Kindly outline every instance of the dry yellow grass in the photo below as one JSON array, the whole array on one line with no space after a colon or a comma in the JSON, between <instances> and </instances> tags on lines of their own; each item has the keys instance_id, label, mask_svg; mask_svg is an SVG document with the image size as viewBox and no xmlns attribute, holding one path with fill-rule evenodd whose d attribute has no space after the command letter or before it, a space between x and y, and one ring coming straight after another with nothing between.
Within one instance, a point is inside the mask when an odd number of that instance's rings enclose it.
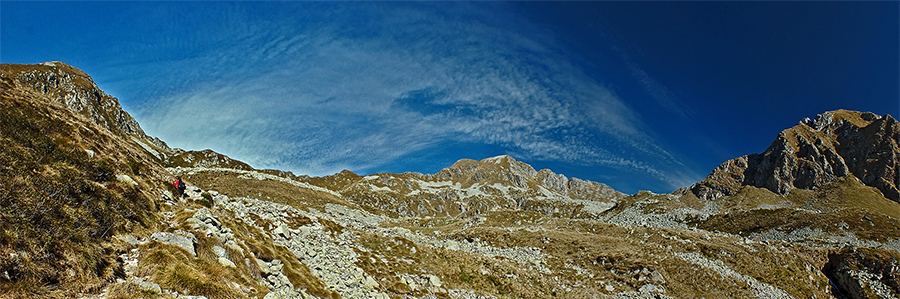
<instances>
[{"instance_id":1,"label":"dry yellow grass","mask_svg":"<svg viewBox=\"0 0 900 299\"><path fill-rule=\"evenodd\" d=\"M20 294L16 286L31 285L23 292L35 296L66 296L75 292L97 290L114 277L119 263L115 260L116 251L102 247L112 235L158 224L157 207L150 190L166 185L159 175L163 170L151 163L152 159L136 145L97 126L63 106L18 85L6 77L0 77L0 181L4 182L0 189L0 271L8 273L10 279L0 278L0 292ZM117 179L117 175L128 175L135 184ZM9 71L4 64L4 72Z\"/></svg>"}]
</instances>

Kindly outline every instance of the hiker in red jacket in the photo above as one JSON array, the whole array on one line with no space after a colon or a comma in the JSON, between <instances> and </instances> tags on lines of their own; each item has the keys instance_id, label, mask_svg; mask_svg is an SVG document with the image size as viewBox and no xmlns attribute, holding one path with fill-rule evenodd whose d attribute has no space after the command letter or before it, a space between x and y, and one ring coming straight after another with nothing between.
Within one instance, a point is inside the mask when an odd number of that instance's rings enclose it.
<instances>
[{"instance_id":1,"label":"hiker in red jacket","mask_svg":"<svg viewBox=\"0 0 900 299\"><path fill-rule=\"evenodd\" d=\"M175 181L173 181L173 183L178 191L180 197L184 197L186 186L185 184L180 177L177 177Z\"/></svg>"}]
</instances>

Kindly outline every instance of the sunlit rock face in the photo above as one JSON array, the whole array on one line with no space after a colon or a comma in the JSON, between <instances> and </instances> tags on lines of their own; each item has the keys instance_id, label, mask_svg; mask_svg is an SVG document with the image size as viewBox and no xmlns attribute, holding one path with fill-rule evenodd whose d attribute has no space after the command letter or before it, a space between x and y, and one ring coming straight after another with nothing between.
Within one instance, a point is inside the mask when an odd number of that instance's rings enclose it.
<instances>
[{"instance_id":1,"label":"sunlit rock face","mask_svg":"<svg viewBox=\"0 0 900 299\"><path fill-rule=\"evenodd\" d=\"M60 61L53 61L35 65L22 65L6 64L3 70L5 77L11 78L21 84L47 96L54 101L65 105L75 112L84 116L93 122L119 135L133 135L153 143L158 147L169 149L160 139L149 137L142 129L138 122L127 112L123 110L117 98L107 94L97 86L90 76L78 69Z\"/></svg>"},{"instance_id":2,"label":"sunlit rock face","mask_svg":"<svg viewBox=\"0 0 900 299\"><path fill-rule=\"evenodd\" d=\"M844 176L855 176L865 184L877 188L887 197L895 201L900 200L898 169L900 130L897 120L889 115L880 116L870 113L838 110L820 114L814 119L805 119L793 127L783 131L765 152L741 157L727 161L715 169L706 179L692 186L692 191L701 198L710 199L733 194L743 185L748 185L765 188L777 193L786 194L793 189L815 189Z\"/></svg>"}]
</instances>

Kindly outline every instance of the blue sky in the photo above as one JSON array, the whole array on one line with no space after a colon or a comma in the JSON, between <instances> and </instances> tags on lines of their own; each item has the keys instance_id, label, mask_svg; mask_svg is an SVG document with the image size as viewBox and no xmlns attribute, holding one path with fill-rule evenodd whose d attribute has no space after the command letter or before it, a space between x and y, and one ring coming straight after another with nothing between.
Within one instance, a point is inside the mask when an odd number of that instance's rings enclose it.
<instances>
[{"instance_id":1,"label":"blue sky","mask_svg":"<svg viewBox=\"0 0 900 299\"><path fill-rule=\"evenodd\" d=\"M348 169L360 174L411 171L433 173L461 158L480 159L501 154L572 177L600 181L628 194L641 190L668 192L700 180L724 160L765 150L780 131L827 110L850 109L897 116L900 109L900 5L896 2L279 2L5 2L0 3L0 63L34 63L59 60L87 71L104 91L116 97L149 134L160 137L172 146L190 149L210 148L259 167L289 170L299 174L325 175Z\"/></svg>"}]
</instances>

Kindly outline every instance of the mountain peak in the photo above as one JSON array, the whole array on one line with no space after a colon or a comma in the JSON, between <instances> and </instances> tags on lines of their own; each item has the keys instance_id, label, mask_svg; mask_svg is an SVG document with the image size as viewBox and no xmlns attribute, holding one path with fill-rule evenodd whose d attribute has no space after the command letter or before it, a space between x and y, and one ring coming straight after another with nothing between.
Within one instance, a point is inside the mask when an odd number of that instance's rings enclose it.
<instances>
[{"instance_id":1,"label":"mountain peak","mask_svg":"<svg viewBox=\"0 0 900 299\"><path fill-rule=\"evenodd\" d=\"M486 163L501 164L505 162L509 163L510 162L515 162L516 160L510 156L505 154L497 156L493 157L487 158L481 160L482 163Z\"/></svg>"},{"instance_id":2,"label":"mountain peak","mask_svg":"<svg viewBox=\"0 0 900 299\"><path fill-rule=\"evenodd\" d=\"M33 90L48 97L53 101L64 105L93 122L110 131L122 136L131 135L147 140L161 148L168 149L167 145L160 140L146 135L136 120L122 108L117 98L107 94L98 87L89 75L81 70L70 65L59 61L49 61L44 63L28 65L22 64L0 64L0 77L8 79L11 83L27 89Z\"/></svg>"},{"instance_id":3,"label":"mountain peak","mask_svg":"<svg viewBox=\"0 0 900 299\"><path fill-rule=\"evenodd\" d=\"M39 65L48 66L50 67L66 69L72 70L76 70L83 73L82 71L66 63L59 61L48 61L38 64Z\"/></svg>"},{"instance_id":4,"label":"mountain peak","mask_svg":"<svg viewBox=\"0 0 900 299\"><path fill-rule=\"evenodd\" d=\"M817 115L814 119L806 118L801 121L798 125L802 124L814 130L820 131L832 129L846 122L858 127L864 127L872 122L882 118L875 114L870 112L862 112L839 109L840 110L829 111ZM885 117L890 117L889 115L885 115Z\"/></svg>"},{"instance_id":5,"label":"mountain peak","mask_svg":"<svg viewBox=\"0 0 900 299\"><path fill-rule=\"evenodd\" d=\"M734 194L741 186L746 185L765 188L777 193L786 194L793 189L813 189L844 176L855 176L866 185L877 188L889 199L900 202L900 193L897 188L900 184L900 136L900 124L890 115L878 116L874 113L843 110L837 110L819 114L813 119L806 118L796 125L781 132L776 139L765 152L741 157L727 161L715 169L708 177L691 188L694 193L702 198L711 199Z\"/></svg>"}]
</instances>

